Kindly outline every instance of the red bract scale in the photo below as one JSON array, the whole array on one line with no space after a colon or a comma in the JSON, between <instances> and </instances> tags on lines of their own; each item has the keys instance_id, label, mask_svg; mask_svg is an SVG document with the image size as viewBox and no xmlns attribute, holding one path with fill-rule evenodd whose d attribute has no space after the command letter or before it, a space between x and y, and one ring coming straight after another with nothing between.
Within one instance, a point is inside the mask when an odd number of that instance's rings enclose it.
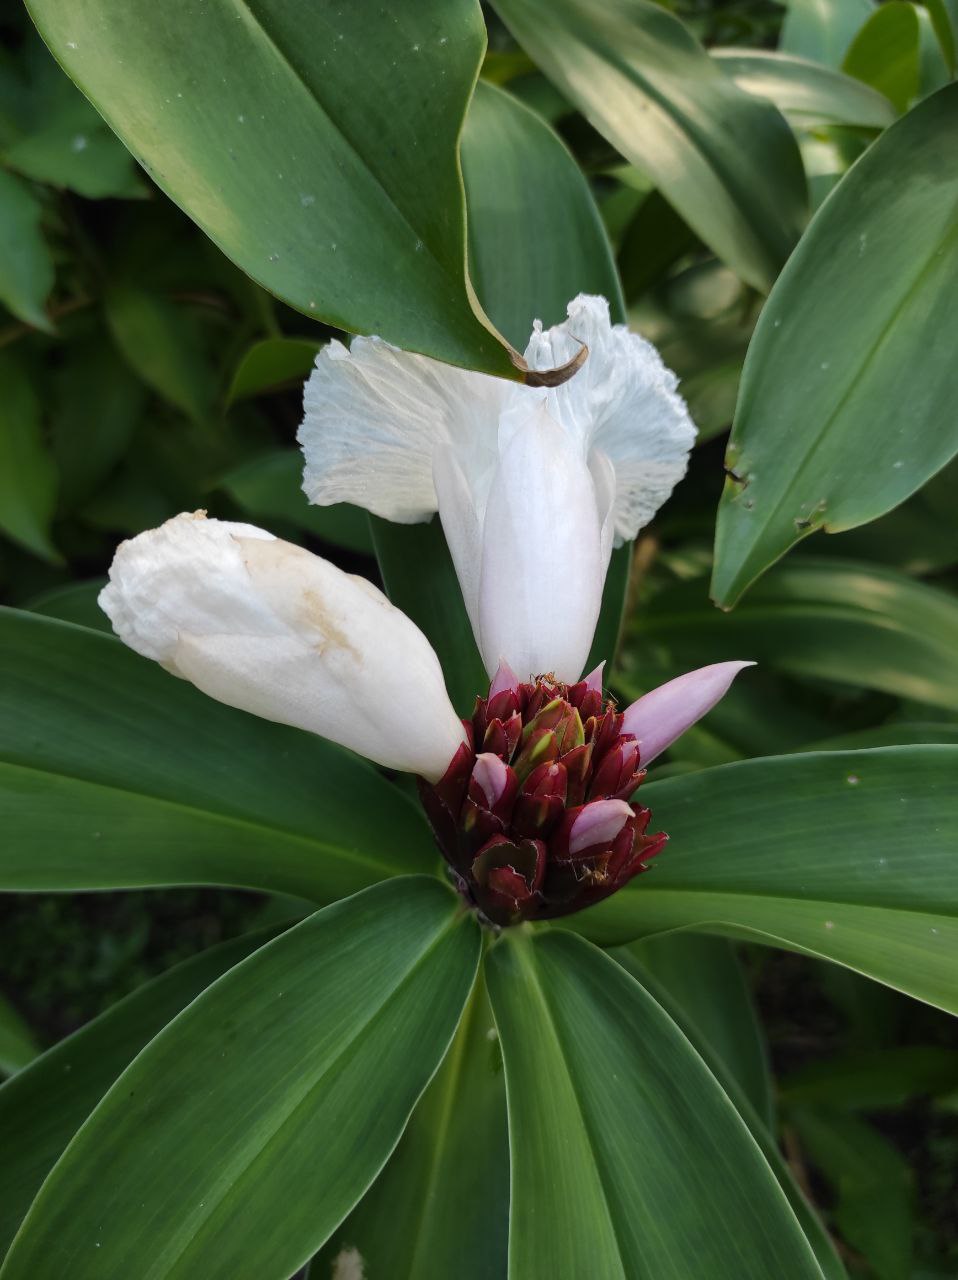
<instances>
[{"instance_id":1,"label":"red bract scale","mask_svg":"<svg viewBox=\"0 0 958 1280\"><path fill-rule=\"evenodd\" d=\"M591 905L612 894L643 870L669 839L665 833L646 834L652 812L629 800L644 776L636 737L621 732L623 719L611 700L604 702L596 675L570 686L544 675L526 684L496 676L487 698L478 698L472 718L464 722L469 740L454 756L444 776L434 786L419 779L420 793L438 844L460 892L488 923L498 926L565 915Z\"/></svg>"}]
</instances>

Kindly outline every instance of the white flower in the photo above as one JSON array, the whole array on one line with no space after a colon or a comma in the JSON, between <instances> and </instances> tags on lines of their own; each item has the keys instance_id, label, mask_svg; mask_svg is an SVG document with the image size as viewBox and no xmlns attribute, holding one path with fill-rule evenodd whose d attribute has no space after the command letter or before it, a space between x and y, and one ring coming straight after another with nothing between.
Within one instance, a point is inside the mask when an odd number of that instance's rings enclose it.
<instances>
[{"instance_id":1,"label":"white flower","mask_svg":"<svg viewBox=\"0 0 958 1280\"><path fill-rule=\"evenodd\" d=\"M447 695L438 658L419 629L367 580L347 574L320 558L252 526L215 520L184 513L120 545L99 602L121 640L219 701L248 712L324 736L387 767L414 772L434 781L441 776L466 736Z\"/></svg>"},{"instance_id":2,"label":"white flower","mask_svg":"<svg viewBox=\"0 0 958 1280\"><path fill-rule=\"evenodd\" d=\"M311 501L323 505L347 500L398 523L419 522L439 512L477 642L491 677L503 659L523 677L549 671L568 683L579 678L592 642L612 543L631 539L649 521L684 473L695 431L672 375L651 345L621 325L611 326L606 300L582 295L569 304L567 321L545 332L537 323L525 355L531 369L562 366L586 344L589 358L571 380L553 389L525 387L400 351L377 338L356 338L349 349L334 341L321 351L304 393L305 415L299 435L306 461L304 488Z\"/></svg>"}]
</instances>

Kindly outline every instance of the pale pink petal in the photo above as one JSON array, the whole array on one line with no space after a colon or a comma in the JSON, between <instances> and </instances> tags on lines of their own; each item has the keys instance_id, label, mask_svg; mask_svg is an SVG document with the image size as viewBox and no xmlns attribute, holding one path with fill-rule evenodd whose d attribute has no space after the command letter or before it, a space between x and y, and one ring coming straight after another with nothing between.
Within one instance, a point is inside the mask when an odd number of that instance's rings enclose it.
<instances>
[{"instance_id":1,"label":"pale pink petal","mask_svg":"<svg viewBox=\"0 0 958 1280\"><path fill-rule=\"evenodd\" d=\"M735 676L744 668L755 665L752 661L728 661L707 666L682 675L652 690L629 706L624 713L622 732L633 735L639 740L641 764L646 766L711 709L727 692Z\"/></svg>"},{"instance_id":2,"label":"pale pink petal","mask_svg":"<svg viewBox=\"0 0 958 1280\"><path fill-rule=\"evenodd\" d=\"M625 800L607 799L595 801L585 806L575 819L571 830L569 842L569 853L574 855L591 846L599 844L610 844L633 815L631 807Z\"/></svg>"},{"instance_id":3,"label":"pale pink petal","mask_svg":"<svg viewBox=\"0 0 958 1280\"><path fill-rule=\"evenodd\" d=\"M594 670L584 677L584 681L590 691L596 692L601 695L603 687L603 675L606 662L604 659Z\"/></svg>"},{"instance_id":4,"label":"pale pink petal","mask_svg":"<svg viewBox=\"0 0 958 1280\"><path fill-rule=\"evenodd\" d=\"M514 692L518 691L520 681L516 674L505 660L500 660L498 668L492 680L488 695L490 700L500 693L508 690Z\"/></svg>"},{"instance_id":5,"label":"pale pink petal","mask_svg":"<svg viewBox=\"0 0 958 1280\"><path fill-rule=\"evenodd\" d=\"M509 781L510 771L508 767L499 757L492 753L479 753L473 768L472 777L485 795L488 807L492 809L501 797Z\"/></svg>"}]
</instances>

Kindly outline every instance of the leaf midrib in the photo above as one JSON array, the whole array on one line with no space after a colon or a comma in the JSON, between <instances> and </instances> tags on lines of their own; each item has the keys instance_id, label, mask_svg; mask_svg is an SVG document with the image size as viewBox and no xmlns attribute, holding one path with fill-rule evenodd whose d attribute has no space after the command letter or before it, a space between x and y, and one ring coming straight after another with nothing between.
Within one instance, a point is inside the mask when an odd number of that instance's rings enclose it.
<instances>
[{"instance_id":1,"label":"leaf midrib","mask_svg":"<svg viewBox=\"0 0 958 1280\"><path fill-rule=\"evenodd\" d=\"M142 803L159 805L191 817L249 830L273 839L277 837L303 845L313 853L323 851L342 861L356 865L364 865L381 873L384 879L398 874L396 866L342 845L336 845L281 826L269 825L261 821L206 809L167 797L155 795L118 784L92 781L80 775L63 770L40 768L0 759L0 778L3 769L56 778L108 793L133 796Z\"/></svg>"},{"instance_id":2,"label":"leaf midrib","mask_svg":"<svg viewBox=\"0 0 958 1280\"><path fill-rule=\"evenodd\" d=\"M513 947L519 964L525 973L536 1002L540 1007L557 1050L557 1056L580 1122L580 1126L593 1157L593 1165L615 1247L622 1280L628 1280L629 1272L625 1264L612 1210L612 1206L594 1141L570 1071L564 1049L563 1042L531 955L531 944L525 938ZM512 1223L515 1189L513 1185L510 1197L510 1244L512 1239ZM512 1261L510 1248L510 1278L512 1274ZM513 1134L510 1126L510 1145L513 1140Z\"/></svg>"},{"instance_id":3,"label":"leaf midrib","mask_svg":"<svg viewBox=\"0 0 958 1280\"><path fill-rule=\"evenodd\" d=\"M895 306L890 309L888 317L868 349L867 355L857 366L849 382L815 431L811 433L801 459L790 471L787 483L779 488L780 498L799 488L810 461L818 450L822 440L871 367L905 307L919 288L946 247L958 241L958 222L955 218L958 206L955 200L948 223L950 229L935 242L930 253L904 292L896 296ZM766 515L759 521L757 534L753 522L751 537L751 551L743 558L733 579L731 589L737 588L735 599L759 576L761 568L740 585L740 579L755 551L770 527L780 518L782 502L769 497L766 502ZM826 508L819 523L814 523L802 533L806 536L818 528L828 530L834 527L825 516ZM736 468L747 473L751 465L740 447ZM734 426L729 448L735 447ZM827 201L817 217L826 211L831 201ZM800 269L795 264L794 273Z\"/></svg>"},{"instance_id":4,"label":"leaf midrib","mask_svg":"<svg viewBox=\"0 0 958 1280\"><path fill-rule=\"evenodd\" d=\"M254 1164L262 1159L296 1115L311 1103L327 1078L336 1071L344 1059L366 1036L387 1007L412 980L428 959L439 947L447 936L463 923L463 918L459 912L449 917L433 935L398 981L393 984L379 1002L361 1022L347 1041L338 1041L334 1055L323 1064L318 1075L313 1077L292 1105L286 1108L281 1121L274 1126L267 1141L257 1148L253 1142L243 1145L242 1152L254 1149L253 1157L240 1162L240 1152L232 1158L228 1169L221 1168L221 1173L215 1185L217 1189L208 1193L204 1203L209 1209L200 1220L199 1228L193 1231L187 1243L174 1254L159 1257L157 1261L164 1264L164 1269L156 1273L155 1280L176 1280L177 1271L206 1222L223 1201L236 1181L245 1175ZM301 1064L294 1062L286 1076L296 1076ZM381 1169L373 1172L368 1186L372 1184ZM148 1272L143 1280L152 1280Z\"/></svg>"}]
</instances>

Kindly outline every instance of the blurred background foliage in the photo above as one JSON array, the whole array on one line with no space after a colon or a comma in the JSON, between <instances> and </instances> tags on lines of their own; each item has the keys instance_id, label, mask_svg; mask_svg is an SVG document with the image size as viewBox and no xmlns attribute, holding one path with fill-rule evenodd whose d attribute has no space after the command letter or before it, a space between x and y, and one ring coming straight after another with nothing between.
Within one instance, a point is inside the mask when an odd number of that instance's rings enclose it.
<instances>
[{"instance_id":1,"label":"blurred background foliage","mask_svg":"<svg viewBox=\"0 0 958 1280\"><path fill-rule=\"evenodd\" d=\"M302 381L330 330L278 302L230 263L152 183L46 51L22 10L7 7L0 26L0 601L103 628L94 600L117 541L187 508L259 523L375 579L369 523L357 509L309 507L299 489L298 427ZM551 122L586 174L614 248L632 325L656 343L678 375L701 434L687 480L634 548L625 625L612 681L626 699L691 666L744 655L761 663L658 767L658 776L756 755L913 742L958 742L958 530L953 463L889 514L842 535L817 535L763 577L733 612L721 614L708 600L715 512L723 484L723 454L746 350L764 300L761 292L712 255L653 181L607 142L552 84L488 9L489 47L482 75ZM945 1016L838 968L757 948L740 949L770 1047L783 1144L792 1167L829 1220L851 1274L881 1280L941 1280L958 1275L958 1033ZM794 0L788 10L766 0L668 4L743 89L771 97L787 117L799 145L813 209L897 115L954 76L955 1ZM0 1062L10 1071L170 964L284 908L253 893L186 891L6 899L1 903Z\"/></svg>"}]
</instances>

